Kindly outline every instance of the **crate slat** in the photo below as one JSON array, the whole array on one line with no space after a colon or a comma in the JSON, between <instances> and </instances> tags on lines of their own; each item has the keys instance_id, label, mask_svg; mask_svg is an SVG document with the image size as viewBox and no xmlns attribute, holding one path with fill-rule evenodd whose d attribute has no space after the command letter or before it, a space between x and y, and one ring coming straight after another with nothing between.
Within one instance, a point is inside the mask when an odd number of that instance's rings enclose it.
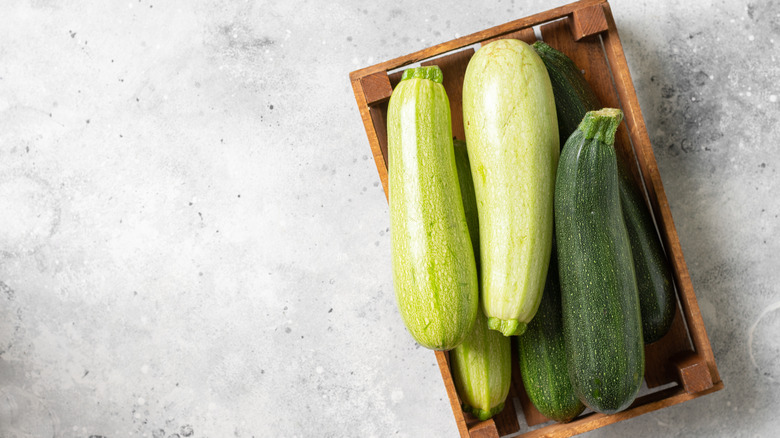
<instances>
[{"instance_id":1,"label":"crate slat","mask_svg":"<svg viewBox=\"0 0 780 438\"><path fill-rule=\"evenodd\" d=\"M537 39L534 32L533 28L529 27L502 35L487 39L482 41L482 45L501 39L516 39L521 40L525 42L530 45L534 43Z\"/></svg>"}]
</instances>

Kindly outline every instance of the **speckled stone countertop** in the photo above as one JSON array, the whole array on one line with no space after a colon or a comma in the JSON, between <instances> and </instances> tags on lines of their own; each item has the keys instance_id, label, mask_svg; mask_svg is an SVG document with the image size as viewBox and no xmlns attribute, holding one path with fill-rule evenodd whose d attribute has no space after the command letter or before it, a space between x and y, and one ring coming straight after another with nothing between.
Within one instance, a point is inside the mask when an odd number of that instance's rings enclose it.
<instances>
[{"instance_id":1,"label":"speckled stone countertop","mask_svg":"<svg viewBox=\"0 0 780 438\"><path fill-rule=\"evenodd\" d=\"M391 277L388 210L348 79L350 71L559 5L562 1L433 2L195 1L121 1L9 0L0 4L0 289L0 437L127 437L456 436L457 430L432 352L415 346L397 314ZM775 436L780 427L780 306L779 231L780 102L780 5L772 0L668 2L613 0L612 6L725 390L596 431L587 436Z\"/></svg>"}]
</instances>

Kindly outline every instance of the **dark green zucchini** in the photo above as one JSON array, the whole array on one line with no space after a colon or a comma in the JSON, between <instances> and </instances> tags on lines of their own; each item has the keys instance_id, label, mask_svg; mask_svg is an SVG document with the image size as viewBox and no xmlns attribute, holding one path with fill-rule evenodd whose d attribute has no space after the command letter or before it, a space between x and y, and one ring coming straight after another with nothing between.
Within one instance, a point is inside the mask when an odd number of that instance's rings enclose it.
<instances>
[{"instance_id":1,"label":"dark green zucchini","mask_svg":"<svg viewBox=\"0 0 780 438\"><path fill-rule=\"evenodd\" d=\"M527 331L518 338L518 358L521 375L525 389L532 403L545 417L561 422L568 422L578 415L584 410L584 406L573 390L567 367L567 356L564 343L561 302L555 239L541 303L536 315L528 325Z\"/></svg>"},{"instance_id":2,"label":"dark green zucchini","mask_svg":"<svg viewBox=\"0 0 780 438\"><path fill-rule=\"evenodd\" d=\"M671 326L676 309L672 272L642 192L631 177L626 164L618 156L619 183L623 217L630 237L641 306L644 342L648 344L657 341L667 333ZM538 40L533 46L542 59L548 71L552 83L558 118L561 145L563 145L579 124L587 111L597 110L602 107L597 97L573 61L561 52Z\"/></svg>"},{"instance_id":3,"label":"dark green zucchini","mask_svg":"<svg viewBox=\"0 0 780 438\"><path fill-rule=\"evenodd\" d=\"M636 397L644 376L644 350L640 307L629 239L621 211L616 154L613 146L615 132L622 118L620 110L608 108L587 113L579 126L567 141L561 154L556 180L555 201L555 222L562 300L563 326L569 373L575 392L583 403L595 411L610 414L626 409Z\"/></svg>"}]
</instances>

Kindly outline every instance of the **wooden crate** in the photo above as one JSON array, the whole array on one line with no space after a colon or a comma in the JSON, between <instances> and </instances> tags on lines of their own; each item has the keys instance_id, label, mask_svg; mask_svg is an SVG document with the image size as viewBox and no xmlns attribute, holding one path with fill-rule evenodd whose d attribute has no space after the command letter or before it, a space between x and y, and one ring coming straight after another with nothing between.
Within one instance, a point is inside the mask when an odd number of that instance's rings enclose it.
<instances>
[{"instance_id":1,"label":"wooden crate","mask_svg":"<svg viewBox=\"0 0 780 438\"><path fill-rule=\"evenodd\" d=\"M402 73L401 68L419 62L423 65L438 65L444 73L444 85L450 100L454 137L465 140L462 118L461 100L463 77L470 57L475 53L474 46L502 38L517 38L532 44L538 33L546 43L568 55L581 69L604 106L621 108L626 116L616 135L616 149L631 166L636 182L646 188L646 196L673 268L679 308L670 331L663 339L646 347L646 367L645 382L649 390L635 400L629 409L611 416L588 411L569 423L559 424L544 418L529 401L520 378L517 362L513 357L513 381L505 409L493 419L481 421L463 411L450 372L448 352L435 352L461 437L499 437L523 431L522 437L568 437L717 391L723 388L690 279L640 108L610 7L606 0L583 0L449 41L402 57L351 72L350 79L384 190L388 193L386 114L388 100ZM527 424L521 430L513 399L518 399Z\"/></svg>"}]
</instances>

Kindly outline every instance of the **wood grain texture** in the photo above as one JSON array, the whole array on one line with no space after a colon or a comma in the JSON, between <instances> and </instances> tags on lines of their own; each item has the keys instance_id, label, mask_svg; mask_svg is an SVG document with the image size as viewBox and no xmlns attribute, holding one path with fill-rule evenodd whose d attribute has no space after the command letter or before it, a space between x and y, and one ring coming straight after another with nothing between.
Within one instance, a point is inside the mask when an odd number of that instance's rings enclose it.
<instances>
[{"instance_id":1,"label":"wood grain texture","mask_svg":"<svg viewBox=\"0 0 780 438\"><path fill-rule=\"evenodd\" d=\"M471 438L500 438L499 434L493 419L490 419L479 423L472 427L469 431Z\"/></svg>"},{"instance_id":2,"label":"wood grain texture","mask_svg":"<svg viewBox=\"0 0 780 438\"><path fill-rule=\"evenodd\" d=\"M648 388L654 388L676 380L676 369L671 359L678 354L692 349L692 345L689 339L687 328L683 319L682 312L677 304L676 313L669 331L663 338L651 344L645 346L645 358L646 362L645 373L645 380Z\"/></svg>"},{"instance_id":3,"label":"wood grain texture","mask_svg":"<svg viewBox=\"0 0 780 438\"><path fill-rule=\"evenodd\" d=\"M688 393L697 393L713 387L713 383L706 363L701 356L691 351L679 354L673 361L677 371L677 375L680 383Z\"/></svg>"},{"instance_id":4,"label":"wood grain texture","mask_svg":"<svg viewBox=\"0 0 780 438\"><path fill-rule=\"evenodd\" d=\"M505 406L503 410L493 418L499 436L504 436L517 432L520 428L517 418L517 412L512 397L508 396L505 402Z\"/></svg>"},{"instance_id":5,"label":"wood grain texture","mask_svg":"<svg viewBox=\"0 0 780 438\"><path fill-rule=\"evenodd\" d=\"M443 76L443 85L446 91L450 104L453 136L458 139L465 141L465 133L463 123L462 104L462 91L465 72L469 61L475 52L473 47L465 50L446 55L442 57L420 63L424 66L437 65L442 70Z\"/></svg>"},{"instance_id":6,"label":"wood grain texture","mask_svg":"<svg viewBox=\"0 0 780 438\"><path fill-rule=\"evenodd\" d=\"M517 39L525 42L530 45L534 43L537 39L534 31L532 27L529 27L491 38L482 41L482 45L501 39Z\"/></svg>"},{"instance_id":7,"label":"wood grain texture","mask_svg":"<svg viewBox=\"0 0 780 438\"><path fill-rule=\"evenodd\" d=\"M607 30L608 26L602 5L598 4L578 9L573 11L571 20L572 26L572 35L576 41L599 33Z\"/></svg>"},{"instance_id":8,"label":"wood grain texture","mask_svg":"<svg viewBox=\"0 0 780 438\"><path fill-rule=\"evenodd\" d=\"M713 382L721 382L712 350L684 258L655 159L645 124L631 78L629 69L609 5L605 3L604 8L608 23L608 31L602 35L604 45L613 75L616 88L624 109L626 123L632 137L655 218L660 230L664 245L672 265L683 311L696 352L702 355L708 366Z\"/></svg>"},{"instance_id":9,"label":"wood grain texture","mask_svg":"<svg viewBox=\"0 0 780 438\"><path fill-rule=\"evenodd\" d=\"M363 89L363 93L367 104L371 106L381 102L387 101L390 97L392 92L392 88L388 76L386 72L379 72L360 78L360 82Z\"/></svg>"}]
</instances>

